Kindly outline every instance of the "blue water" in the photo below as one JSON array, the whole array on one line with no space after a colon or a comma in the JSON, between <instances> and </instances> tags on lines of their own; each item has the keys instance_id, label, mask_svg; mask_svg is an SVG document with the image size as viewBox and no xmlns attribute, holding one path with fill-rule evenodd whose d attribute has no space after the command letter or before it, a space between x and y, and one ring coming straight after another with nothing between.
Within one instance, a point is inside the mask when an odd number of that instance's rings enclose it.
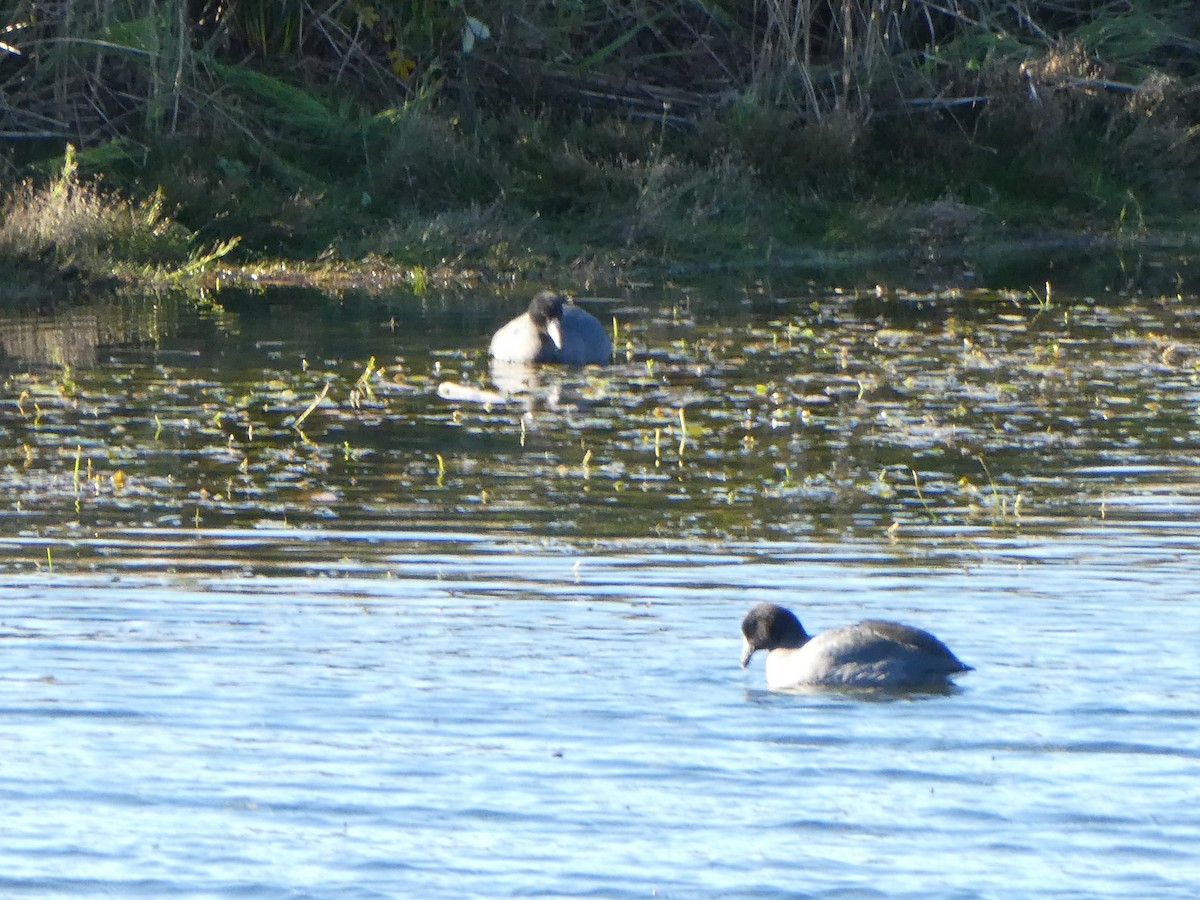
<instances>
[{"instance_id":1,"label":"blue water","mask_svg":"<svg viewBox=\"0 0 1200 900\"><path fill-rule=\"evenodd\" d=\"M32 321L0 319L0 744L0 897L459 898L475 897L1194 898L1200 876L1200 713L1197 706L1200 560L1200 304L1195 295L1135 298L1128 289L1037 304L1025 294L929 299L776 289L768 284L729 293L651 286L593 306L618 318L617 364L599 372L543 372L537 390L506 406L448 402L437 393L443 380L490 387L483 336L512 312L513 297L333 299L217 294L201 306L155 297L128 313L106 300L91 314L34 311ZM876 616L930 629L974 668L948 696L873 697L766 692L761 661L741 670L739 621L753 602L789 604L812 632ZM329 386L300 432L295 420Z\"/></svg>"},{"instance_id":2,"label":"blue water","mask_svg":"<svg viewBox=\"0 0 1200 900\"><path fill-rule=\"evenodd\" d=\"M1191 897L1200 878L1200 767L1195 654L1198 531L1163 533L1121 527L1078 535L1080 546L1011 540L987 542L969 553L913 562L850 545L637 545L596 551L477 536L467 554L411 534L334 543L342 561L359 557L370 574L317 579L224 575L8 576L2 581L0 704L4 838L0 850L0 894L6 896L357 897L779 897ZM812 630L883 614L932 629L975 668L951 696L875 699L766 693L760 667L738 668L739 618L751 602L786 598ZM279 552L287 537L268 534L264 550ZM384 559L391 577L373 574Z\"/></svg>"}]
</instances>

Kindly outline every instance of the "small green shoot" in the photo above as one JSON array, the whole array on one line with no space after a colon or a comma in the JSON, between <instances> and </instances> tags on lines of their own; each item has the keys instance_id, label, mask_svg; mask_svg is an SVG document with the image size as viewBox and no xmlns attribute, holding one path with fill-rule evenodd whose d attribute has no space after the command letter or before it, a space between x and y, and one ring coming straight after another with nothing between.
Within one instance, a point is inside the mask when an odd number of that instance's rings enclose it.
<instances>
[{"instance_id":1,"label":"small green shoot","mask_svg":"<svg viewBox=\"0 0 1200 900\"><path fill-rule=\"evenodd\" d=\"M198 251L183 265L169 276L170 280L177 281L198 274L214 262L224 257L234 249L240 242L240 236L235 236L227 240L218 242L206 251Z\"/></svg>"},{"instance_id":2,"label":"small green shoot","mask_svg":"<svg viewBox=\"0 0 1200 900\"><path fill-rule=\"evenodd\" d=\"M293 429L299 432L303 423L326 397L330 389L332 382L327 380L322 389L308 406L292 424Z\"/></svg>"},{"instance_id":3,"label":"small green shoot","mask_svg":"<svg viewBox=\"0 0 1200 900\"><path fill-rule=\"evenodd\" d=\"M910 467L913 482L917 497L923 508L931 523L936 524L937 518L922 492L917 471Z\"/></svg>"},{"instance_id":4,"label":"small green shoot","mask_svg":"<svg viewBox=\"0 0 1200 900\"><path fill-rule=\"evenodd\" d=\"M373 374L377 371L375 357L371 356L355 384L355 390L362 393L367 397L373 399L374 395L370 384L370 380Z\"/></svg>"}]
</instances>

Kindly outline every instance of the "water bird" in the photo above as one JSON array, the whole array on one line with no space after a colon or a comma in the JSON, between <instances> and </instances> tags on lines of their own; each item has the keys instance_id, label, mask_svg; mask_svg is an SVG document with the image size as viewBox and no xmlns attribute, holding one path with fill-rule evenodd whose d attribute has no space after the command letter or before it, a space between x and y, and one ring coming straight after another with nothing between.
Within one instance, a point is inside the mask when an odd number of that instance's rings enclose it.
<instances>
[{"instance_id":1,"label":"water bird","mask_svg":"<svg viewBox=\"0 0 1200 900\"><path fill-rule=\"evenodd\" d=\"M790 610L772 603L761 603L750 609L740 625L743 637L742 668L747 667L755 650L767 650L766 672L768 687L774 691L805 687L911 689L946 690L953 676L973 669L963 663L935 636L921 629L891 621L867 620L810 636Z\"/></svg>"},{"instance_id":2,"label":"water bird","mask_svg":"<svg viewBox=\"0 0 1200 900\"><path fill-rule=\"evenodd\" d=\"M491 339L490 354L496 361L523 364L554 362L578 366L609 363L613 345L604 327L596 318L572 303L566 303L561 295L552 291L542 291L533 297L527 310L500 328Z\"/></svg>"}]
</instances>

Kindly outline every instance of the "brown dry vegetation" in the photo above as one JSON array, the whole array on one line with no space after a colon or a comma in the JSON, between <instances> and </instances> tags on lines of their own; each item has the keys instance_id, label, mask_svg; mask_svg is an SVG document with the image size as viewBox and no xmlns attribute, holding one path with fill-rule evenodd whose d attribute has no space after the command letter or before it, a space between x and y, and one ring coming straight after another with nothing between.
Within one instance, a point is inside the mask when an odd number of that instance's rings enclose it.
<instances>
[{"instance_id":1,"label":"brown dry vegetation","mask_svg":"<svg viewBox=\"0 0 1200 900\"><path fill-rule=\"evenodd\" d=\"M901 236L918 252L1004 226L1126 228L1156 215L1184 215L1197 201L1200 118L1200 12L1193 4L1153 0L752 0L577 0L563 3L366 0L73 0L3 2L0 127L9 185L0 253L69 260L164 255L163 263L242 237L246 256L355 258L369 252L428 266L456 262L500 270L652 260L759 260L809 246L848 246ZM84 175L103 172L114 194L63 177L65 145L76 145ZM135 223L128 240L110 229L117 220ZM64 221L71 210L92 224Z\"/></svg>"}]
</instances>

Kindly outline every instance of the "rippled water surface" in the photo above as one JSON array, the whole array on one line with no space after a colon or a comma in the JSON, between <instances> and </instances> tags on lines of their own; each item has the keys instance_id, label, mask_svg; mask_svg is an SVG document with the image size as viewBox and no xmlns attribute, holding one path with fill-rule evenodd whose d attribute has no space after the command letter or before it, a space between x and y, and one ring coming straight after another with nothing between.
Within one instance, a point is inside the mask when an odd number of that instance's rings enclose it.
<instances>
[{"instance_id":1,"label":"rippled water surface","mask_svg":"<svg viewBox=\"0 0 1200 900\"><path fill-rule=\"evenodd\" d=\"M496 388L482 351L490 329L521 307L521 297L343 297L221 294L199 305L170 297L104 299L77 309L13 313L0 333L0 547L0 793L5 811L0 896L360 897L579 896L612 897L1192 897L1200 880L1200 758L1196 588L1200 575L1200 309L1182 262L1154 277L1175 287L1167 294L1113 277L1090 287L916 295L771 286L655 285L596 300L588 308L618 327L619 362L607 370L541 373L508 403L453 403L437 397L440 383ZM892 617L933 630L974 668L951 695L874 697L765 692L761 664L738 668L740 616L760 599L788 603L813 632L866 617Z\"/></svg>"}]
</instances>

